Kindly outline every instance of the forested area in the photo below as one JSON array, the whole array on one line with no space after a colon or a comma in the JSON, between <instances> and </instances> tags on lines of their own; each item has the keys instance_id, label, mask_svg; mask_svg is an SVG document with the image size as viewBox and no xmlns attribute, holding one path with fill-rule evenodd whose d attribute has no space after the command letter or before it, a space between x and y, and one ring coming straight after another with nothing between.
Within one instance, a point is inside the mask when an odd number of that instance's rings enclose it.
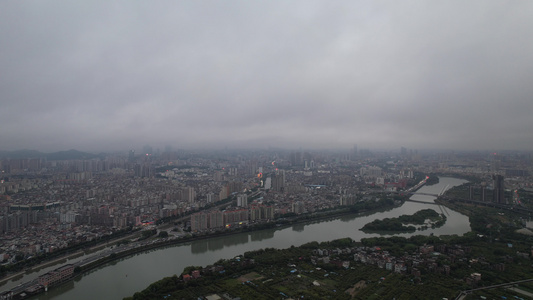
<instances>
[{"instance_id":1,"label":"forested area","mask_svg":"<svg viewBox=\"0 0 533 300\"><path fill-rule=\"evenodd\" d=\"M499 243L488 243L486 239L470 235L464 237L452 236L443 237L425 236L378 238L369 238L357 243L348 238L323 243L311 242L298 247L283 249L268 248L244 253L232 259L220 260L211 266L191 266L186 268L180 276L167 277L126 299L190 299L215 294L244 299L276 299L281 298L330 299L431 299L454 298L461 290L530 278L533 274L530 268L523 268L524 264L529 264L529 258L519 254L528 249L527 243L518 243L515 248L509 248L507 244ZM386 269L373 263L354 262L355 253L364 253L370 257L387 257L411 266L400 271ZM474 272L482 273L482 280L474 283L467 281ZM423 255L420 248L440 249L444 253L432 252ZM490 295L516 295L509 291L490 291ZM419 264L415 267L407 263L411 257L417 257ZM189 276L196 271L201 275L196 278ZM319 258L329 257L327 261ZM347 262L349 266L341 265Z\"/></svg>"},{"instance_id":2,"label":"forested area","mask_svg":"<svg viewBox=\"0 0 533 300\"><path fill-rule=\"evenodd\" d=\"M349 238L326 242L311 242L298 247L283 249L268 248L244 253L232 259L221 260L210 266L190 266L179 275L168 277L125 299L194 299L214 294L245 299L285 299L289 298L320 299L454 299L461 291L498 284L513 282L533 277L531 266L531 248L533 237L518 233L517 229L522 228L519 216L501 212L497 209L470 205L463 205L458 208L470 216L472 231L462 236L440 236L384 237L366 238L357 243ZM472 292L465 299L477 299L481 297L524 297L519 292L503 288ZM408 216L403 216L396 219L414 224L423 220L441 217L431 209ZM533 291L533 283L515 285L525 291Z\"/></svg>"},{"instance_id":3,"label":"forested area","mask_svg":"<svg viewBox=\"0 0 533 300\"><path fill-rule=\"evenodd\" d=\"M412 225L425 225L420 227L422 229L427 229L429 225L433 228L441 226L445 223L446 219L445 215L440 215L435 211L431 209L425 209L410 215L402 215L396 218L386 218L382 220L377 219L369 223L365 224L361 230L365 232L378 232L382 231L387 232L413 232L418 229ZM426 220L430 220L430 224L426 224Z\"/></svg>"}]
</instances>

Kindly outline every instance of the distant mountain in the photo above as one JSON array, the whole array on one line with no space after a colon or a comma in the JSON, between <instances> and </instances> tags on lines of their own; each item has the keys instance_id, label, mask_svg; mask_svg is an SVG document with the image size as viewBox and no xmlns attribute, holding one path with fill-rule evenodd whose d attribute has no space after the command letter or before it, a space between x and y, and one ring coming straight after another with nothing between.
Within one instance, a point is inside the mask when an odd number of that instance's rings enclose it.
<instances>
[{"instance_id":1,"label":"distant mountain","mask_svg":"<svg viewBox=\"0 0 533 300\"><path fill-rule=\"evenodd\" d=\"M9 158L13 159L34 158L44 158L46 154L35 150L22 149L24 150L8 151L0 151L0 158L3 159Z\"/></svg>"},{"instance_id":2,"label":"distant mountain","mask_svg":"<svg viewBox=\"0 0 533 300\"><path fill-rule=\"evenodd\" d=\"M50 153L43 153L35 150L31 150L23 149L25 150L7 151L0 151L0 159L13 159L36 158L41 158L49 160L65 160L90 159L102 157L102 155L95 154L83 152L73 149L69 150Z\"/></svg>"}]
</instances>

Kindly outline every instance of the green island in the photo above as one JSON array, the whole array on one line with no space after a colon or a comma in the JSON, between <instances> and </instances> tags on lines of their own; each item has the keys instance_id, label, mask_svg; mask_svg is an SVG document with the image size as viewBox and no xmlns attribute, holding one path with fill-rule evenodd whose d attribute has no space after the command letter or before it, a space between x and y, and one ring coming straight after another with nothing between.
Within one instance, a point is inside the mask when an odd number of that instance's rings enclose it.
<instances>
[{"instance_id":1,"label":"green island","mask_svg":"<svg viewBox=\"0 0 533 300\"><path fill-rule=\"evenodd\" d=\"M524 232L519 214L503 213L495 208L457 203L447 203L469 215L472 231L462 236L443 236L381 237L361 239L360 243L347 238L322 243L311 242L298 247L283 249L268 248L243 253L231 259L224 259L207 266L192 266L185 268L181 274L165 278L124 299L130 300L143 299L445 299L519 299L530 298L533 293L533 271L531 259L533 232Z\"/></svg>"},{"instance_id":2,"label":"green island","mask_svg":"<svg viewBox=\"0 0 533 300\"><path fill-rule=\"evenodd\" d=\"M439 177L435 174L430 174L427 179L425 185L428 186L434 185L439 183Z\"/></svg>"},{"instance_id":3,"label":"green island","mask_svg":"<svg viewBox=\"0 0 533 300\"><path fill-rule=\"evenodd\" d=\"M432 209L425 209L410 215L402 215L396 218L386 218L382 220L377 219L363 226L362 231L367 232L415 232L417 229L415 226L405 224L424 225L419 227L418 230L426 230L430 225L433 229L439 227L445 224L446 220L446 216L438 213Z\"/></svg>"}]
</instances>

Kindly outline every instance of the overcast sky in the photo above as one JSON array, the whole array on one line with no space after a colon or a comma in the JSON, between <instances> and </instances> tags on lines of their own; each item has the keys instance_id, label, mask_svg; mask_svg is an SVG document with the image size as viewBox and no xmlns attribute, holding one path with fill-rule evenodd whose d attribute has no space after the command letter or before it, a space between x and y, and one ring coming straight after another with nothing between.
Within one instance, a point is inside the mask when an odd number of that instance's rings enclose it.
<instances>
[{"instance_id":1,"label":"overcast sky","mask_svg":"<svg viewBox=\"0 0 533 300\"><path fill-rule=\"evenodd\" d=\"M156 148L171 145L177 148L227 147L350 148L355 144L362 148L470 149L489 150L533 150L533 1L151 1L48 1L0 1L0 150L31 149L46 151L74 149L85 151L124 150L149 144Z\"/></svg>"}]
</instances>

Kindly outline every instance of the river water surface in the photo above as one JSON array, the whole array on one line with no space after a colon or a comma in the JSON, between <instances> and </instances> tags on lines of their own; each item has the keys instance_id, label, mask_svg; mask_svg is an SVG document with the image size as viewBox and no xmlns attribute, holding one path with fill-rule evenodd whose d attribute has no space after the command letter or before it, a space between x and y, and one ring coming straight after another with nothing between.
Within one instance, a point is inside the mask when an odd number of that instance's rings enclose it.
<instances>
[{"instance_id":1,"label":"river water surface","mask_svg":"<svg viewBox=\"0 0 533 300\"><path fill-rule=\"evenodd\" d=\"M445 213L447 217L446 224L439 228L396 235L408 237L415 234L424 235L434 234L439 235L463 234L471 230L467 217L450 209L433 204L434 196L422 195L413 195L411 199L428 203L405 202L402 206L386 211L364 216L348 215L334 219L305 224L299 224L281 229L271 229L220 237L216 237L138 254L99 268L85 274L81 278L51 290L32 299L121 299L142 290L152 283L165 277L181 273L185 267L193 265L202 266L212 264L220 259L232 258L245 252L269 247L278 248L287 248L292 245L297 246L313 241L328 241L340 238L349 237L358 241L362 238L380 236L379 234L366 234L359 230L367 223L377 219L397 217L404 214L412 214L423 209L430 208L440 213ZM439 183L431 186L424 186L417 192L432 194L438 194L447 186L451 187L463 184L465 180L446 177L440 177Z\"/></svg>"}]
</instances>

